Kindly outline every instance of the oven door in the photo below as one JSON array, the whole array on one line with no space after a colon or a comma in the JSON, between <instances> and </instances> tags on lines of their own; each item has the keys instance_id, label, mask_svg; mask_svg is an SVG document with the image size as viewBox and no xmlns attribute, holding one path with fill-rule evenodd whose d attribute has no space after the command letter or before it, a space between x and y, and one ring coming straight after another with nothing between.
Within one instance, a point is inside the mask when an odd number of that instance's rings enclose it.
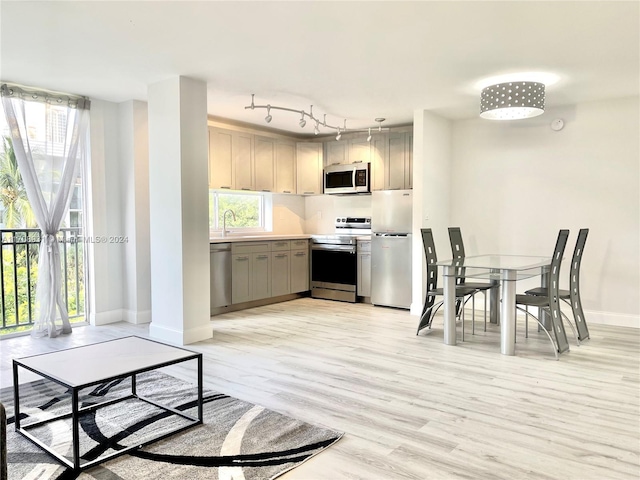
<instances>
[{"instance_id":1,"label":"oven door","mask_svg":"<svg viewBox=\"0 0 640 480\"><path fill-rule=\"evenodd\" d=\"M311 289L312 297L352 302L356 301L357 258L355 245L316 244L311 247Z\"/></svg>"}]
</instances>

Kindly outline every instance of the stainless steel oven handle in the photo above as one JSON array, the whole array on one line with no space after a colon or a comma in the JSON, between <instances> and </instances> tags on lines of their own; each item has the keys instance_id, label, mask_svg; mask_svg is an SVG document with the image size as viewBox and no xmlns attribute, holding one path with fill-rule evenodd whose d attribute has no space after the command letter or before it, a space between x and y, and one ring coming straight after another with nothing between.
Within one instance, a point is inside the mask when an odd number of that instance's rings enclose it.
<instances>
[{"instance_id":1,"label":"stainless steel oven handle","mask_svg":"<svg viewBox=\"0 0 640 480\"><path fill-rule=\"evenodd\" d=\"M326 244L315 244L310 247L314 250L337 251L341 251L349 253L356 253L356 245L348 245Z\"/></svg>"}]
</instances>

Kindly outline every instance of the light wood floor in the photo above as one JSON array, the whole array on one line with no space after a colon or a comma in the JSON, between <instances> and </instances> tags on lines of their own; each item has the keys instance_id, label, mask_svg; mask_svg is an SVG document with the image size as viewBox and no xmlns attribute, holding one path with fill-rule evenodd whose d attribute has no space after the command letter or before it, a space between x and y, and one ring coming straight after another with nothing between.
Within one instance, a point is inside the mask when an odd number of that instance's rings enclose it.
<instances>
[{"instance_id":1,"label":"light wood floor","mask_svg":"<svg viewBox=\"0 0 640 480\"><path fill-rule=\"evenodd\" d=\"M556 361L545 337L535 332L527 341L519 329L516 358L499 355L499 330L494 325L455 347L442 345L442 323L439 319L430 334L415 336L417 318L401 310L304 298L299 300L213 317L213 339L188 346L205 354L205 386L309 422L345 432L343 440L284 476L283 480L506 478L511 479L638 479L640 475L640 331L633 329L590 325L592 338ZM134 334L146 336L148 327L122 324L105 327L79 327L70 336L56 339L13 338L2 341L0 372L3 387L12 383L9 359ZM190 369L176 369L174 374L188 380L196 377Z\"/></svg>"}]
</instances>

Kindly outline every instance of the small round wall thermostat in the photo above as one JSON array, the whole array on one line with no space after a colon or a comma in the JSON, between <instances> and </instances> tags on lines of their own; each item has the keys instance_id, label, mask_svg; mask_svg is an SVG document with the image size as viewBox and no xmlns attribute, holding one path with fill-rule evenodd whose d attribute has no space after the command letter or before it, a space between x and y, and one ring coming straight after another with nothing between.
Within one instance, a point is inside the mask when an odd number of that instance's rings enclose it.
<instances>
[{"instance_id":1,"label":"small round wall thermostat","mask_svg":"<svg viewBox=\"0 0 640 480\"><path fill-rule=\"evenodd\" d=\"M551 129L555 131L560 131L564 126L564 121L561 119L556 119L551 122Z\"/></svg>"}]
</instances>

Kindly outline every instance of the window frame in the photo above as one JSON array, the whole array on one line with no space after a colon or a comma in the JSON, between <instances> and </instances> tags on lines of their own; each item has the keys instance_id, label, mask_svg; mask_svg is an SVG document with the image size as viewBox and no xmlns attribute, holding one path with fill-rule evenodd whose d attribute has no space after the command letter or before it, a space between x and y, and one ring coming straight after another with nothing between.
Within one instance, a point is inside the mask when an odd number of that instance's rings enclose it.
<instances>
[{"instance_id":1,"label":"window frame","mask_svg":"<svg viewBox=\"0 0 640 480\"><path fill-rule=\"evenodd\" d=\"M213 195L213 203L212 201L213 214L210 213L209 219L210 219L209 229L212 236L218 236L222 234L222 224L219 223L219 195L251 196L259 199L258 212L259 210L259 225L252 227L234 227L228 224L226 229L236 234L255 233L267 232L269 222L267 216L268 205L270 204L265 193L261 192L242 191L223 189L209 189L209 196ZM213 219L213 224L210 223Z\"/></svg>"}]
</instances>

